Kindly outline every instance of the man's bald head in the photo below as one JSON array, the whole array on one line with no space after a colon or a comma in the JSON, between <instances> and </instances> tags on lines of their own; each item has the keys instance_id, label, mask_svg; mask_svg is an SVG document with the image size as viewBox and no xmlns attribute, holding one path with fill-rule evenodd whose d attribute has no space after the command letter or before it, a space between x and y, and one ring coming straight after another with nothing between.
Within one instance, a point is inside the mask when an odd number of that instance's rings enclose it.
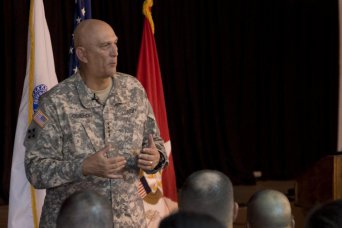
<instances>
[{"instance_id":1,"label":"man's bald head","mask_svg":"<svg viewBox=\"0 0 342 228\"><path fill-rule=\"evenodd\" d=\"M338 198L338 200L329 201L320 205L317 206L312 209L311 210L306 219L305 226L305 228L325 228L342 227L342 200Z\"/></svg>"},{"instance_id":2,"label":"man's bald head","mask_svg":"<svg viewBox=\"0 0 342 228\"><path fill-rule=\"evenodd\" d=\"M118 38L110 25L103 21L95 19L89 19L81 22L75 30L74 35L75 52L80 64L79 71L87 86L92 89L97 90L102 90L107 87L112 77L116 72L118 52L117 42Z\"/></svg>"},{"instance_id":3,"label":"man's bald head","mask_svg":"<svg viewBox=\"0 0 342 228\"><path fill-rule=\"evenodd\" d=\"M285 228L293 226L293 222L290 203L286 196L282 193L278 191L274 190L262 190L255 193L250 199L248 203L247 210L247 221L250 228L270 228L268 227L277 228Z\"/></svg>"},{"instance_id":4,"label":"man's bald head","mask_svg":"<svg viewBox=\"0 0 342 228\"><path fill-rule=\"evenodd\" d=\"M93 42L93 41L99 33L99 31L101 31L104 29L112 30L113 31L112 27L107 23L103 21L96 19L88 19L83 21L76 27L76 28L74 32L74 44L75 48L82 46L86 46L90 43L88 42Z\"/></svg>"},{"instance_id":5,"label":"man's bald head","mask_svg":"<svg viewBox=\"0 0 342 228\"><path fill-rule=\"evenodd\" d=\"M179 201L179 207L181 211L195 212L200 213L208 214L219 220L221 222L229 226L232 225L234 217L234 209L238 206L234 204L233 187L231 182L229 178L221 172L212 170L202 170L194 173L188 177L183 186L180 192Z\"/></svg>"},{"instance_id":6,"label":"man's bald head","mask_svg":"<svg viewBox=\"0 0 342 228\"><path fill-rule=\"evenodd\" d=\"M211 216L207 214L202 214L191 212L178 211L178 212L171 214L170 215L165 217L160 221L159 228L209 228L207 227L214 228L225 228L225 226L216 219Z\"/></svg>"},{"instance_id":7,"label":"man's bald head","mask_svg":"<svg viewBox=\"0 0 342 228\"><path fill-rule=\"evenodd\" d=\"M113 227L113 219L111 203L105 198L103 196L91 191L80 191L82 192L77 192L68 197L63 203L59 212L57 220L57 228L61 228L86 227L98 227L109 228Z\"/></svg>"}]
</instances>

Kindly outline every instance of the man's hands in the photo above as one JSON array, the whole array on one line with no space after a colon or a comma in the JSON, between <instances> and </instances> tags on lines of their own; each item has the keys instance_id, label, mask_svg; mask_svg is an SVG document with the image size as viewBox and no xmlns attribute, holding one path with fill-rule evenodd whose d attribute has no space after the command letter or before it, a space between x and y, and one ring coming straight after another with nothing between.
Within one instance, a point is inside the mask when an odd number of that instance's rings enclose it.
<instances>
[{"instance_id":1,"label":"man's hands","mask_svg":"<svg viewBox=\"0 0 342 228\"><path fill-rule=\"evenodd\" d=\"M123 174L119 172L125 167L126 163L126 159L122 156L110 157L109 159L107 156L107 152L109 152L110 148L110 146L106 146L106 147L85 159L82 166L83 175L88 176L86 175L91 175L108 178L117 179L123 178Z\"/></svg>"},{"instance_id":2,"label":"man's hands","mask_svg":"<svg viewBox=\"0 0 342 228\"><path fill-rule=\"evenodd\" d=\"M148 143L148 147L144 148L140 154L138 156L138 167L145 171L150 171L154 169L158 164L160 159L160 153L155 145L152 135L149 135Z\"/></svg>"},{"instance_id":3,"label":"man's hands","mask_svg":"<svg viewBox=\"0 0 342 228\"><path fill-rule=\"evenodd\" d=\"M92 175L106 178L119 179L123 178L122 172L121 172L124 168L127 162L124 156L107 157L107 153L110 151L110 146L106 146L106 147L102 149L94 154L88 157L83 161L82 168L83 175L87 176ZM137 162L138 167L145 171L150 171L154 169L158 164L160 160L160 153L155 145L152 135L149 135L148 146L142 150L138 156L138 164Z\"/></svg>"}]
</instances>

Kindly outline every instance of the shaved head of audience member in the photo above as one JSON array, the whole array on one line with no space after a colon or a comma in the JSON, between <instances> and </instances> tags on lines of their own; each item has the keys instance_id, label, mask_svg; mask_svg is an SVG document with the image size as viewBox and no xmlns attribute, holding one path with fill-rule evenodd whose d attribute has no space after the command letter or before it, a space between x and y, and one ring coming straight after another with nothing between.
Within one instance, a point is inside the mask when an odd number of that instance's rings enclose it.
<instances>
[{"instance_id":1,"label":"shaved head of audience member","mask_svg":"<svg viewBox=\"0 0 342 228\"><path fill-rule=\"evenodd\" d=\"M211 216L206 214L202 214L190 212L179 211L175 213L168 216L161 220L160 225L159 223L159 228L209 228L207 227L214 228L225 228L224 225Z\"/></svg>"},{"instance_id":2,"label":"shaved head of audience member","mask_svg":"<svg viewBox=\"0 0 342 228\"><path fill-rule=\"evenodd\" d=\"M305 224L305 228L338 228L342 227L342 200L334 200L336 201L331 201L326 203L322 205L320 205L311 210L308 216L307 217Z\"/></svg>"},{"instance_id":3,"label":"shaved head of audience member","mask_svg":"<svg viewBox=\"0 0 342 228\"><path fill-rule=\"evenodd\" d=\"M179 194L179 211L201 213L210 215L216 219L227 227L231 228L238 212L238 205L234 201L233 187L229 178L224 174L218 171L212 170L201 170L190 175L186 180Z\"/></svg>"},{"instance_id":4,"label":"shaved head of audience member","mask_svg":"<svg viewBox=\"0 0 342 228\"><path fill-rule=\"evenodd\" d=\"M253 194L248 203L247 208L247 227L252 228L289 228L294 227L294 221L291 210L291 206L289 201L287 197L282 193L278 191L274 190L266 189L257 192Z\"/></svg>"},{"instance_id":5,"label":"shaved head of audience member","mask_svg":"<svg viewBox=\"0 0 342 228\"><path fill-rule=\"evenodd\" d=\"M81 191L73 194L68 197L63 203L59 212L57 220L57 228L72 228L76 227L89 228L113 228L113 221L112 208L110 203L107 199L100 195L94 192L88 191Z\"/></svg>"}]
</instances>

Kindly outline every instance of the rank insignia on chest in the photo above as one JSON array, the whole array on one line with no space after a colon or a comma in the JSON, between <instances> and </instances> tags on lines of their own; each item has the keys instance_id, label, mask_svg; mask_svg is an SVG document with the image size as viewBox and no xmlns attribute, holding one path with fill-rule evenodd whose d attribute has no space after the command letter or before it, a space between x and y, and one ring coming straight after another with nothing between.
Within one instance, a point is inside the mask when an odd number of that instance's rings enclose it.
<instances>
[{"instance_id":1,"label":"rank insignia on chest","mask_svg":"<svg viewBox=\"0 0 342 228\"><path fill-rule=\"evenodd\" d=\"M34 114L33 119L42 129L44 127L48 120L48 117L40 110L39 110Z\"/></svg>"}]
</instances>

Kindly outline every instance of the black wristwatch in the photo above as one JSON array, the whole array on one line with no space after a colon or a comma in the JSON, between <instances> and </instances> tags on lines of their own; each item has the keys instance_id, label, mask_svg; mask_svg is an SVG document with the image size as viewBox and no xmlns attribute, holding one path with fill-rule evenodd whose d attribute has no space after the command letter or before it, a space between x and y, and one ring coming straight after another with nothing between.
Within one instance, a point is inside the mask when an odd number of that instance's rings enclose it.
<instances>
[{"instance_id":1,"label":"black wristwatch","mask_svg":"<svg viewBox=\"0 0 342 228\"><path fill-rule=\"evenodd\" d=\"M160 159L157 165L154 169L156 171L163 167L164 164L166 159L165 158L163 153L162 155L162 153L158 151L160 154Z\"/></svg>"}]
</instances>

